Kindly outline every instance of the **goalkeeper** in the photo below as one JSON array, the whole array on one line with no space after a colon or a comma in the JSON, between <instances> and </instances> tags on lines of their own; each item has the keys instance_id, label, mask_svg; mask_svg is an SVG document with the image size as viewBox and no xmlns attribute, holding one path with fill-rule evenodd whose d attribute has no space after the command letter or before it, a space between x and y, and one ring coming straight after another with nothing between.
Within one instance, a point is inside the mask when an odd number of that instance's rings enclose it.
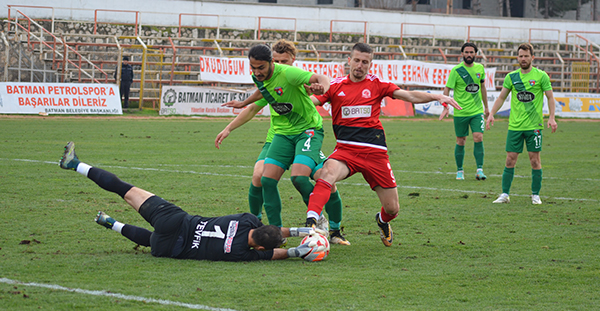
<instances>
[{"instance_id":1,"label":"goalkeeper","mask_svg":"<svg viewBox=\"0 0 600 311\"><path fill-rule=\"evenodd\" d=\"M122 181L114 174L81 162L75 154L73 142L69 142L65 147L64 153L59 164L61 168L73 170L89 178L105 190L118 194L154 227L155 231L118 222L103 212L99 211L95 221L99 224L120 233L137 244L151 247L151 255L158 257L221 261L241 261L285 259L289 257L298 257L310 259L312 248L307 242L295 248L285 249L279 248L284 238L292 236L304 236L313 233L314 228L281 228L271 225L263 225L257 217L248 213L216 217L206 217L190 215L177 206L149 192Z\"/></svg>"}]
</instances>

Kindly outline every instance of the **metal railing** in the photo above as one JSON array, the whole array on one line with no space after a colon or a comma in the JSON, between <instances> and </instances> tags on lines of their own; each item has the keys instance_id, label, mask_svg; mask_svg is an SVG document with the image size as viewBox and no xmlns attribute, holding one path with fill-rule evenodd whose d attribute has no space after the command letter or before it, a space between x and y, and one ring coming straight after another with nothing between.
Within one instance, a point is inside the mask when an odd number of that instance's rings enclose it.
<instances>
[{"instance_id":1,"label":"metal railing","mask_svg":"<svg viewBox=\"0 0 600 311\"><path fill-rule=\"evenodd\" d=\"M88 77L92 82L101 83L95 76L96 70L103 75L105 82L108 82L108 74L67 44L63 39L59 38L23 13L19 10L15 10L27 21L27 27L23 26L19 21L19 16L17 15L14 22L6 21L14 26L15 37L19 38L19 30L23 31L27 38L27 43L29 47L43 55L45 47L52 55L53 68L57 68L62 65L62 81L66 80L68 68L69 64L73 66L78 73L78 81L82 81L81 76L82 74ZM91 67L91 74L82 68L83 62ZM38 27L39 32L39 36L32 30L32 26ZM75 55L75 61L69 57L69 53ZM62 52L56 47L62 45ZM50 41L46 40L45 37L51 37ZM36 45L38 45L39 50L36 49Z\"/></svg>"}]
</instances>

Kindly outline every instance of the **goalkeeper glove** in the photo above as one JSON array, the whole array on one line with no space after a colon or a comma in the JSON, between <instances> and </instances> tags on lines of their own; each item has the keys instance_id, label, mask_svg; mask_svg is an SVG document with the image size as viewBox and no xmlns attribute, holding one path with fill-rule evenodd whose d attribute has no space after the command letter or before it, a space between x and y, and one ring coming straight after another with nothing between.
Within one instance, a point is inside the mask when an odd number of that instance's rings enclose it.
<instances>
[{"instance_id":1,"label":"goalkeeper glove","mask_svg":"<svg viewBox=\"0 0 600 311\"><path fill-rule=\"evenodd\" d=\"M291 237L295 237L300 236L302 237L314 234L314 233L318 233L322 235L327 237L328 236L328 232L320 229L319 228L305 227L301 227L297 228L295 227L291 227L293 228L289 228L290 234Z\"/></svg>"},{"instance_id":2,"label":"goalkeeper glove","mask_svg":"<svg viewBox=\"0 0 600 311\"><path fill-rule=\"evenodd\" d=\"M287 252L288 257L298 257L303 258L307 256L313 249L314 246L316 246L316 241L312 241L300 245L297 247L288 249Z\"/></svg>"},{"instance_id":3,"label":"goalkeeper glove","mask_svg":"<svg viewBox=\"0 0 600 311\"><path fill-rule=\"evenodd\" d=\"M298 227L291 227L293 228L289 228L291 238L292 237L303 236L301 237L307 236L313 234L315 232L313 228L306 227L302 227L296 228Z\"/></svg>"}]
</instances>

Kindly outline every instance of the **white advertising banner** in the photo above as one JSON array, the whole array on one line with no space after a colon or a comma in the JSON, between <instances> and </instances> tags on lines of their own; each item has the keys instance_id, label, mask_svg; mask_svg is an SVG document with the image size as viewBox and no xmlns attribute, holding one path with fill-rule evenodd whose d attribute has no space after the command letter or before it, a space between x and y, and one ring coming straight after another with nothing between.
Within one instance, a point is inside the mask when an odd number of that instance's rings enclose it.
<instances>
[{"instance_id":1,"label":"white advertising banner","mask_svg":"<svg viewBox=\"0 0 600 311\"><path fill-rule=\"evenodd\" d=\"M229 83L238 83L253 84L251 76L251 70L248 58L222 58L216 57L200 56L200 78L204 81L213 81ZM322 62L296 61L293 65L307 71L328 76L332 78L340 77L345 75L344 62Z\"/></svg>"},{"instance_id":2,"label":"white advertising banner","mask_svg":"<svg viewBox=\"0 0 600 311\"><path fill-rule=\"evenodd\" d=\"M373 64L369 73L377 75L380 79L400 85L417 86L437 87L444 88L449 74L454 65L431 63L409 60L373 60ZM248 58L223 58L204 56L200 56L200 78L204 81L212 81L230 83L241 83L252 84L251 71ZM328 76L331 78L341 77L345 75L345 62L322 62L296 61L293 65L307 71ZM489 90L495 90L494 83L496 68L486 68L485 87Z\"/></svg>"},{"instance_id":3,"label":"white advertising banner","mask_svg":"<svg viewBox=\"0 0 600 311\"><path fill-rule=\"evenodd\" d=\"M390 82L401 85L437 87L441 88L445 87L450 71L455 65L440 64L409 60L373 60L373 64L369 73L376 75L384 81ZM495 90L494 83L496 68L485 68L485 85L487 90Z\"/></svg>"},{"instance_id":4,"label":"white advertising banner","mask_svg":"<svg viewBox=\"0 0 600 311\"><path fill-rule=\"evenodd\" d=\"M0 113L15 114L122 114L121 104L118 86L114 84L84 84L62 83L34 83L12 82L2 82L0 85Z\"/></svg>"},{"instance_id":5,"label":"white advertising banner","mask_svg":"<svg viewBox=\"0 0 600 311\"><path fill-rule=\"evenodd\" d=\"M248 91L242 91L204 87L180 86L163 86L161 94L160 115L196 115L219 116L233 116L238 114L243 110L226 107L222 107L223 104L231 100L238 100L242 101L251 95L256 90ZM269 107L265 107L256 115L270 115Z\"/></svg>"},{"instance_id":6,"label":"white advertising banner","mask_svg":"<svg viewBox=\"0 0 600 311\"><path fill-rule=\"evenodd\" d=\"M562 117L589 118L600 118L600 94L584 93L564 93L554 92L555 104L555 115ZM423 104L414 104L415 114L428 115L440 115L443 110L442 105L438 102L432 102ZM509 93L501 108L496 115L505 116L509 116L510 112L510 108L511 94ZM493 105L500 93L499 91L488 92L488 106L491 111ZM544 99L543 114L549 114L547 98L544 95ZM443 91L427 91L436 94L441 94ZM454 109L450 106L450 114L452 115Z\"/></svg>"},{"instance_id":7,"label":"white advertising banner","mask_svg":"<svg viewBox=\"0 0 600 311\"><path fill-rule=\"evenodd\" d=\"M223 58L204 56L200 56L200 79L204 81L214 81L232 83L239 83L252 84L251 71L248 57L240 58Z\"/></svg>"},{"instance_id":8,"label":"white advertising banner","mask_svg":"<svg viewBox=\"0 0 600 311\"><path fill-rule=\"evenodd\" d=\"M293 65L307 71L327 76L331 78L336 78L345 76L345 62L321 62L299 61L295 61Z\"/></svg>"}]
</instances>

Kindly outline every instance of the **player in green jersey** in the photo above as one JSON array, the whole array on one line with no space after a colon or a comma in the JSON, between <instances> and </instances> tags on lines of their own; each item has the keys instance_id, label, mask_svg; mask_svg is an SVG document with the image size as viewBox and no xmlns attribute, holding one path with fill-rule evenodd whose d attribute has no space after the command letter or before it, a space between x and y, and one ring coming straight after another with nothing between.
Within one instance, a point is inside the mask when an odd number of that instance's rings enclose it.
<instances>
[{"instance_id":1,"label":"player in green jersey","mask_svg":"<svg viewBox=\"0 0 600 311\"><path fill-rule=\"evenodd\" d=\"M542 204L539 194L542 182L542 171L540 155L542 148L543 112L543 95L547 97L549 115L547 127L552 129L552 133L556 132L557 126L555 119L555 102L551 84L547 73L530 65L534 58L534 51L532 45L525 42L518 47L518 61L521 69L510 72L505 78L501 92L493 107L486 123L486 128L490 129L494 122L494 115L502 106L509 93L511 94L511 106L506 146L507 155L506 164L502 176L502 193L493 203L510 203L509 193L514 175L514 170L518 156L523 150L523 144L526 144L532 169L532 204Z\"/></svg>"},{"instance_id":2,"label":"player in green jersey","mask_svg":"<svg viewBox=\"0 0 600 311\"><path fill-rule=\"evenodd\" d=\"M270 224L281 226L281 201L277 185L284 171L291 166L291 178L297 189L302 192L302 196L308 198L312 189L309 179L310 174L320 160L320 152L323 136L322 119L306 92L304 85L308 85L311 92L317 94L321 94L329 89L329 78L325 76L311 73L296 67L277 64L273 62L271 49L265 45L256 45L251 48L248 55L251 69L253 73L252 77L259 90L243 101L231 101L223 105L228 107L241 108L263 98L267 99L272 115L272 124L275 134L267 155L261 180L263 187L264 205Z\"/></svg>"},{"instance_id":3,"label":"player in green jersey","mask_svg":"<svg viewBox=\"0 0 600 311\"><path fill-rule=\"evenodd\" d=\"M262 218L263 196L261 179L264 167L264 162L272 141L274 134L273 127L270 127L267 134L266 141L255 164L251 184L249 190L249 200L250 212L260 219ZM318 228L325 230L329 227L330 241L333 244L351 245L340 232L342 216L342 202L338 191L334 191L325 207L330 219L327 227L327 218L320 216ZM268 102L263 98L257 103L253 103L249 105L217 135L215 142L215 146L219 148L224 139L227 138L232 131L241 126L253 118ZM273 45L273 61L279 64L292 65L295 59L297 51L293 43L283 39L281 39ZM301 194L304 192L312 192L312 183L307 184L302 182L302 178L295 177L295 187L309 187L311 191L298 189ZM313 175L316 180L319 176L321 171L322 164L318 164L313 171ZM304 202L308 203L308 196Z\"/></svg>"},{"instance_id":4,"label":"player in green jersey","mask_svg":"<svg viewBox=\"0 0 600 311\"><path fill-rule=\"evenodd\" d=\"M477 170L476 177L477 180L485 180L486 176L483 172L484 157L483 134L485 127L484 114L487 119L489 113L485 83L485 73L483 65L474 62L478 50L476 45L470 42L466 42L461 48L461 54L463 62L451 69L443 94L448 96L450 92L450 88L454 90L453 96L463 109L454 111L454 123L456 138L456 143L454 154L457 167L456 180L464 180L464 175L463 164L464 160L466 137L469 133L469 126L473 133L474 149L473 153L476 161ZM440 120L449 115L449 107L445 105L443 111L440 116Z\"/></svg>"}]
</instances>

